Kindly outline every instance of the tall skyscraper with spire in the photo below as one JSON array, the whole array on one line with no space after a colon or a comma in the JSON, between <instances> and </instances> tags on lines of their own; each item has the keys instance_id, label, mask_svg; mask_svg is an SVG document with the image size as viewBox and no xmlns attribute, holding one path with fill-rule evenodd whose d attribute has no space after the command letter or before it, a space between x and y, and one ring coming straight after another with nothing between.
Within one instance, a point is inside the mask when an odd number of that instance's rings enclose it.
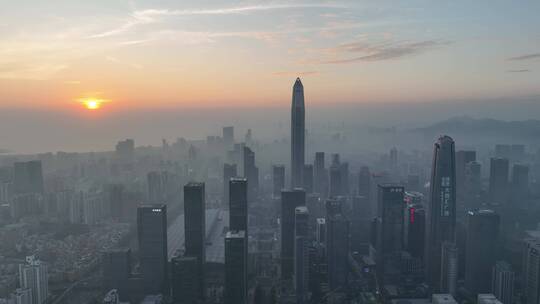
<instances>
[{"instance_id":1,"label":"tall skyscraper with spire","mask_svg":"<svg viewBox=\"0 0 540 304\"><path fill-rule=\"evenodd\" d=\"M297 78L293 87L291 117L291 188L293 189L297 187L303 187L303 180L302 178L304 166L305 150L305 118L304 95L303 85L299 77Z\"/></svg>"},{"instance_id":2,"label":"tall skyscraper with spire","mask_svg":"<svg viewBox=\"0 0 540 304\"><path fill-rule=\"evenodd\" d=\"M435 292L441 289L440 283L441 275L442 244L445 242L455 243L456 211L456 179L455 156L455 147L454 140L448 136L441 136L435 144L432 167L431 184L431 199L428 217L426 245L425 263L428 281Z\"/></svg>"}]
</instances>

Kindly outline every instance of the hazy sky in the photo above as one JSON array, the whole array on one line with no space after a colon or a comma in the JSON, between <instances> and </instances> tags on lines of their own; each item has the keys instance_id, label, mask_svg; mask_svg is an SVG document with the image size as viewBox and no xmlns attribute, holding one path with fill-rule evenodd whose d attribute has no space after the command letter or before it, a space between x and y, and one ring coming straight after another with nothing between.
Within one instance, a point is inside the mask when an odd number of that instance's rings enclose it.
<instances>
[{"instance_id":1,"label":"hazy sky","mask_svg":"<svg viewBox=\"0 0 540 304\"><path fill-rule=\"evenodd\" d=\"M155 1L88 0L19 1L0 0L0 108L25 108L55 110L81 108L77 100L84 97L94 97L108 100L103 109L171 108L286 105L290 103L291 88L296 76L302 77L306 90L306 104L431 101L436 102L456 100L538 96L540 92L540 1L469 1L252 1L209 0Z\"/></svg>"}]
</instances>

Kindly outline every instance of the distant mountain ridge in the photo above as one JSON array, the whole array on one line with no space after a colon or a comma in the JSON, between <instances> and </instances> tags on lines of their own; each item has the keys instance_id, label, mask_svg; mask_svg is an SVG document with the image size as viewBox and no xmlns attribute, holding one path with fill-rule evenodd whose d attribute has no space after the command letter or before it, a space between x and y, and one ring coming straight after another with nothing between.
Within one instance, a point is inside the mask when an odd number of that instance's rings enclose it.
<instances>
[{"instance_id":1,"label":"distant mountain ridge","mask_svg":"<svg viewBox=\"0 0 540 304\"><path fill-rule=\"evenodd\" d=\"M455 134L493 136L527 138L540 138L540 120L506 121L487 118L481 119L477 119L467 116L461 116L459 117L455 117L425 127L413 129L413 132L422 133L426 135L447 134Z\"/></svg>"}]
</instances>

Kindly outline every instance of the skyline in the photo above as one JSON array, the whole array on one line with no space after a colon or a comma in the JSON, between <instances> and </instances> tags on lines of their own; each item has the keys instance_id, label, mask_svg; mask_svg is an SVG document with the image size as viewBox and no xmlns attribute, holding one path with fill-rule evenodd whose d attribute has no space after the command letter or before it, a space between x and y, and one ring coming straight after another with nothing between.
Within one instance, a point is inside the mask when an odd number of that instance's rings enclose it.
<instances>
[{"instance_id":1,"label":"skyline","mask_svg":"<svg viewBox=\"0 0 540 304\"><path fill-rule=\"evenodd\" d=\"M256 137L264 143L289 137L288 120L290 116L290 107L248 107L241 109L224 107L213 109L158 110L93 111L83 110L74 114L71 109L62 111L44 110L0 110L0 136L3 140L0 146L0 155L19 153L29 154L59 151L71 152L98 151L109 151L114 148L113 143L123 138L133 138L138 146L160 146L162 138L172 143L180 136L191 140L204 140L208 134L218 135L223 125L236 125L236 134L241 138L248 129L252 129ZM400 134L406 135L416 128L420 128L451 119L461 118L476 119L495 119L501 121L522 123L539 121L537 114L540 110L540 104L532 99L514 101L494 100L487 102L479 102L395 104L369 104L336 106L332 105L312 105L310 99L306 105L309 109L306 118L306 129L308 133L327 137L337 132L349 137L363 149L379 149L395 142L396 138L387 136L383 138L375 134L369 135L374 130L386 130L395 127ZM462 139L459 143L469 147L476 142L475 137L468 137L467 145L463 142L465 134L454 134ZM400 145L409 146L418 143L407 136L399 139ZM518 137L512 138L512 142L520 143L525 139ZM489 142L494 138L483 138L482 143ZM423 138L429 142L437 138ZM285 89L290 93L290 84ZM311 90L308 86L308 97Z\"/></svg>"},{"instance_id":2,"label":"skyline","mask_svg":"<svg viewBox=\"0 0 540 304\"><path fill-rule=\"evenodd\" d=\"M441 1L295 0L21 0L3 2L0 18L0 304L122 304L540 304L540 32L540 0Z\"/></svg>"},{"instance_id":3,"label":"skyline","mask_svg":"<svg viewBox=\"0 0 540 304\"><path fill-rule=\"evenodd\" d=\"M102 111L124 111L142 109L182 109L220 107L259 107L287 106L290 97L287 89L292 78L301 77L310 88L308 99L312 105L401 103L416 102L438 103L459 100L519 99L539 96L540 64L540 22L536 17L540 4L534 1L521 1L519 5L498 1L469 3L465 1L437 4L421 1L393 4L388 2L373 4L355 1L269 1L187 1L180 5L170 1L130 1L110 3L106 1L61 1L55 6L28 1L8 4L0 24L0 92L2 109L19 108L58 111L81 111L81 98L105 99Z\"/></svg>"}]
</instances>

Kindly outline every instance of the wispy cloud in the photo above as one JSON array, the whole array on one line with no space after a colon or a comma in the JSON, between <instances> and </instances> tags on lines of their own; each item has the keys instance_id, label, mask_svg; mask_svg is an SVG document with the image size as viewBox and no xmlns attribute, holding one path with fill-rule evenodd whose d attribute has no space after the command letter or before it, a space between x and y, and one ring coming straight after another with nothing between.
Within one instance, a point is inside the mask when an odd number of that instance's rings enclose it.
<instances>
[{"instance_id":1,"label":"wispy cloud","mask_svg":"<svg viewBox=\"0 0 540 304\"><path fill-rule=\"evenodd\" d=\"M531 72L531 70L527 69L512 69L514 70L510 69L512 70L506 70L507 73L524 73Z\"/></svg>"},{"instance_id":2,"label":"wispy cloud","mask_svg":"<svg viewBox=\"0 0 540 304\"><path fill-rule=\"evenodd\" d=\"M345 53L358 53L362 54L361 56L349 57L323 61L324 64L337 64L359 62L369 62L389 60L419 54L434 48L449 44L451 42L432 40L425 40L427 41L413 42L387 42L376 45L374 45L364 42L357 42L345 44L327 50L327 52L332 53L338 57Z\"/></svg>"},{"instance_id":3,"label":"wispy cloud","mask_svg":"<svg viewBox=\"0 0 540 304\"><path fill-rule=\"evenodd\" d=\"M540 53L532 53L530 54L526 54L518 56L508 58L508 60L514 61L518 61L534 59L539 59L540 57Z\"/></svg>"},{"instance_id":4,"label":"wispy cloud","mask_svg":"<svg viewBox=\"0 0 540 304\"><path fill-rule=\"evenodd\" d=\"M89 38L103 38L118 35L126 32L139 25L147 24L155 22L153 18L142 16L136 14L132 14L132 15L129 19L119 26L115 28L96 34L90 36Z\"/></svg>"},{"instance_id":5,"label":"wispy cloud","mask_svg":"<svg viewBox=\"0 0 540 304\"><path fill-rule=\"evenodd\" d=\"M279 32L263 31L226 31L222 32L204 31L187 31L166 29L166 30L155 31L149 34L148 39L134 42L132 43L122 43L122 45L127 45L143 43L154 41L166 41L178 43L185 45L193 45L217 42L219 38L242 38L259 40L267 42L275 42L283 33Z\"/></svg>"},{"instance_id":6,"label":"wispy cloud","mask_svg":"<svg viewBox=\"0 0 540 304\"><path fill-rule=\"evenodd\" d=\"M152 18L158 16L181 16L204 15L220 15L237 14L272 10L289 9L312 8L344 8L347 6L336 4L325 3L299 4L290 3L292 4L280 4L258 5L234 7L227 8L207 9L176 10L158 9L150 9L137 11L133 14L139 18Z\"/></svg>"},{"instance_id":7,"label":"wispy cloud","mask_svg":"<svg viewBox=\"0 0 540 304\"><path fill-rule=\"evenodd\" d=\"M204 9L173 10L167 9L149 9L134 11L126 21L117 27L97 34L91 35L90 38L101 38L118 35L126 32L137 26L147 24L158 22L161 18L166 17L198 16L201 15L221 15L244 14L266 11L289 9L327 8L325 9L336 8L344 8L347 6L336 4L324 3L302 4L294 4L279 4L259 5L232 7L226 8Z\"/></svg>"},{"instance_id":8,"label":"wispy cloud","mask_svg":"<svg viewBox=\"0 0 540 304\"><path fill-rule=\"evenodd\" d=\"M131 40L123 41L118 43L119 46L123 46L138 45L147 43L152 41L154 39L141 39L137 40Z\"/></svg>"}]
</instances>

